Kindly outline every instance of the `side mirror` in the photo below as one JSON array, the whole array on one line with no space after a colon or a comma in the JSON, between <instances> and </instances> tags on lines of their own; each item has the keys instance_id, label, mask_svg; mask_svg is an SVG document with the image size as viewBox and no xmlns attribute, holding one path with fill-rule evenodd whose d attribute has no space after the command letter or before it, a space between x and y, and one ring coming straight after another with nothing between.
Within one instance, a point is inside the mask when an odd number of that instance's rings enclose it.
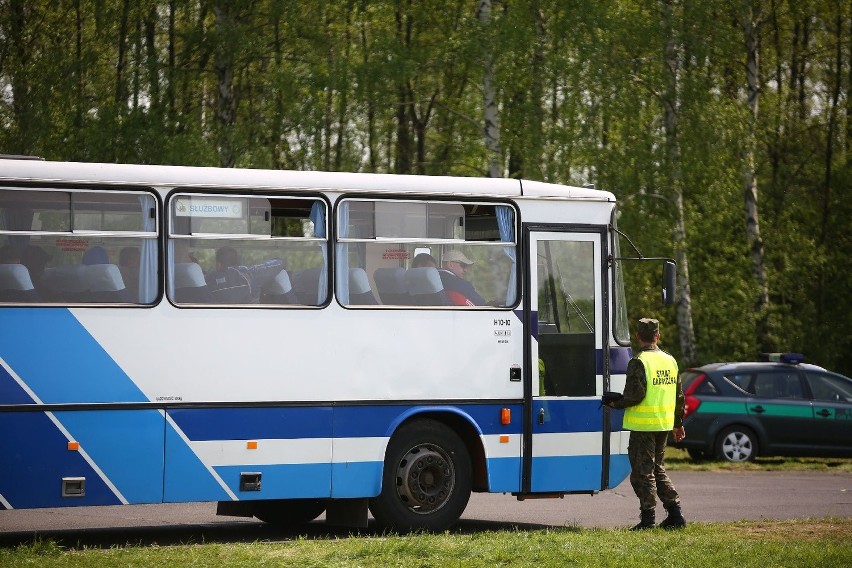
<instances>
[{"instance_id":1,"label":"side mirror","mask_svg":"<svg viewBox=\"0 0 852 568\"><path fill-rule=\"evenodd\" d=\"M671 261L665 261L663 267L662 298L663 305L671 305L675 302L676 278L676 264Z\"/></svg>"}]
</instances>

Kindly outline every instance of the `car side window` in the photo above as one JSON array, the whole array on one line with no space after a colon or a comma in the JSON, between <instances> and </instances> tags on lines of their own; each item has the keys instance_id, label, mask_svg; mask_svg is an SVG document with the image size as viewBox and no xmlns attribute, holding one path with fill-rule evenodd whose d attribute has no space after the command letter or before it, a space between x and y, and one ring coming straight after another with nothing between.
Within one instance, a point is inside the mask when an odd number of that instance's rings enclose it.
<instances>
[{"instance_id":1,"label":"car side window","mask_svg":"<svg viewBox=\"0 0 852 568\"><path fill-rule=\"evenodd\" d=\"M837 402L848 402L852 401L852 381L835 376L818 373L806 373L806 379L814 399L817 400Z\"/></svg>"},{"instance_id":2,"label":"car side window","mask_svg":"<svg viewBox=\"0 0 852 568\"><path fill-rule=\"evenodd\" d=\"M752 373L743 373L741 374L734 374L726 375L725 377L728 381L741 390L747 393L754 394L752 378Z\"/></svg>"},{"instance_id":3,"label":"car side window","mask_svg":"<svg viewBox=\"0 0 852 568\"><path fill-rule=\"evenodd\" d=\"M719 390L709 379L702 382L697 388L694 394L711 395L719 395Z\"/></svg>"},{"instance_id":4,"label":"car side window","mask_svg":"<svg viewBox=\"0 0 852 568\"><path fill-rule=\"evenodd\" d=\"M752 393L757 397L766 398L800 399L804 398L798 373L794 371L771 371L773 372L759 373L755 376Z\"/></svg>"}]
</instances>

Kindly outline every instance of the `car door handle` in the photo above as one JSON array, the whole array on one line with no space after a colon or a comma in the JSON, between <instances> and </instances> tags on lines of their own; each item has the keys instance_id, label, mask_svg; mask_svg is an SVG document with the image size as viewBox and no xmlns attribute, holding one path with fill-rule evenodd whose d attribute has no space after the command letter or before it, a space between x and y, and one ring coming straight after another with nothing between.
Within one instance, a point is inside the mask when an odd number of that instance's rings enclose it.
<instances>
[{"instance_id":1,"label":"car door handle","mask_svg":"<svg viewBox=\"0 0 852 568\"><path fill-rule=\"evenodd\" d=\"M762 406L758 405L759 406L752 407L751 410L756 413L760 414L764 412L765 412L765 410Z\"/></svg>"},{"instance_id":2,"label":"car door handle","mask_svg":"<svg viewBox=\"0 0 852 568\"><path fill-rule=\"evenodd\" d=\"M830 411L826 409L823 409L815 413L819 416L824 417L828 417L832 415L831 411Z\"/></svg>"}]
</instances>

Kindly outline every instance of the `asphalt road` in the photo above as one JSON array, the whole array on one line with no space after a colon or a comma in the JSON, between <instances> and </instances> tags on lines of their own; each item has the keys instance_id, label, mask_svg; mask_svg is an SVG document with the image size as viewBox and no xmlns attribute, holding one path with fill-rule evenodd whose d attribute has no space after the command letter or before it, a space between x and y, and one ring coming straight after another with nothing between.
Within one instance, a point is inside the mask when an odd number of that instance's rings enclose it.
<instances>
[{"instance_id":1,"label":"asphalt road","mask_svg":"<svg viewBox=\"0 0 852 568\"><path fill-rule=\"evenodd\" d=\"M0 511L0 547L30 540L36 534L76 545L121 544L125 542L200 542L288 538L285 534L255 520L215 516L215 503L202 503ZM852 517L852 473L798 472L670 472L671 476L681 495L684 514L690 522L703 522L820 517ZM574 527L593 528L627 527L638 522L638 501L626 481L615 489L592 495L567 496L562 499L541 499L518 501L510 495L490 494L474 494L458 528L464 532L510 528ZM320 522L313 522L307 532L318 536L341 532ZM661 506L658 510L658 519L665 517Z\"/></svg>"}]
</instances>

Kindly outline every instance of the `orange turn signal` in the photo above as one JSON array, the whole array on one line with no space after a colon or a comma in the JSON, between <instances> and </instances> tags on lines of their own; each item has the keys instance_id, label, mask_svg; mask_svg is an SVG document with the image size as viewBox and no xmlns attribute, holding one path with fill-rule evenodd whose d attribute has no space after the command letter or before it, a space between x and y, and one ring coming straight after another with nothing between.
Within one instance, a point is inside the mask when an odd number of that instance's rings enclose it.
<instances>
[{"instance_id":1,"label":"orange turn signal","mask_svg":"<svg viewBox=\"0 0 852 568\"><path fill-rule=\"evenodd\" d=\"M258 442L256 441L248 441L247 444L247 449L252 450L256 450L258 447Z\"/></svg>"},{"instance_id":2,"label":"orange turn signal","mask_svg":"<svg viewBox=\"0 0 852 568\"><path fill-rule=\"evenodd\" d=\"M67 445L67 449L70 451L78 451L79 449L79 442L73 441L69 441Z\"/></svg>"},{"instance_id":3,"label":"orange turn signal","mask_svg":"<svg viewBox=\"0 0 852 568\"><path fill-rule=\"evenodd\" d=\"M509 436L507 435L500 435L499 438L499 443L509 443Z\"/></svg>"},{"instance_id":4,"label":"orange turn signal","mask_svg":"<svg viewBox=\"0 0 852 568\"><path fill-rule=\"evenodd\" d=\"M501 411L501 424L503 425L507 425L511 423L511 409L507 408L502 408Z\"/></svg>"}]
</instances>

